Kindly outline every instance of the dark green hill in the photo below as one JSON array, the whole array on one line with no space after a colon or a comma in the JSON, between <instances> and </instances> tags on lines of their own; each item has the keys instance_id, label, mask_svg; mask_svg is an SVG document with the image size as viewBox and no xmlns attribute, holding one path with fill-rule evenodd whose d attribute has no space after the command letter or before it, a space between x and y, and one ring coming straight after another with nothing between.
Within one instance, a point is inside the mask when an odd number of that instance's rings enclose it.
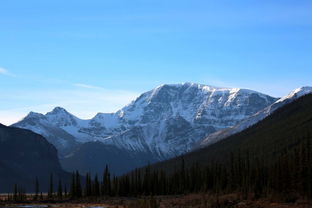
<instances>
[{"instance_id":1,"label":"dark green hill","mask_svg":"<svg viewBox=\"0 0 312 208\"><path fill-rule=\"evenodd\" d=\"M47 142L44 137L29 130L5 126L0 124L0 192L12 191L15 183L29 191L34 191L35 177L39 178L41 189L43 192L47 191L46 187L51 173L55 174L55 182L60 178L67 180L69 179L69 175L63 171L58 160L57 152L54 146Z\"/></svg>"}]
</instances>

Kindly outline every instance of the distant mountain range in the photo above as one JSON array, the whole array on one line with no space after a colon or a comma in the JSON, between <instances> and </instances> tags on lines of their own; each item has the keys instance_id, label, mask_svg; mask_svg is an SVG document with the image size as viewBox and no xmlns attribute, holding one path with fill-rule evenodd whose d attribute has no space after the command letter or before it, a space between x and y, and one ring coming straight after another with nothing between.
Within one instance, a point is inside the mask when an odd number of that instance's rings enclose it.
<instances>
[{"instance_id":1,"label":"distant mountain range","mask_svg":"<svg viewBox=\"0 0 312 208\"><path fill-rule=\"evenodd\" d=\"M13 126L31 130L44 136L58 149L60 160L65 170L71 171L78 169L84 172L89 171L100 174L107 163L115 174L121 174L134 168L145 165L149 162L155 162L171 158L188 152L196 148L212 144L228 136L238 132L261 120L281 106L305 94L312 92L312 88L301 88L293 92L293 95L279 99L251 90L232 88L221 88L191 83L184 84L162 85L150 91L144 93L131 103L115 113L99 113L93 118L89 120L82 120L71 114L62 108L58 107L45 115L31 112L24 119Z\"/></svg>"},{"instance_id":2,"label":"distant mountain range","mask_svg":"<svg viewBox=\"0 0 312 208\"><path fill-rule=\"evenodd\" d=\"M185 84L163 85L144 93L131 103L115 113L108 114L104 113L99 113L93 118L89 120L82 120L69 113L65 109L58 107L45 115L31 112L21 121L12 126L29 129L44 136L58 149L61 162L66 170L74 170L82 165L74 158L85 158L86 167L81 169L101 172L106 162L111 165L117 164L136 164L128 168L144 165L148 162L154 162L170 158L188 152L200 141L212 133L233 126L275 102L278 99L261 93L245 89L229 88L220 88L190 83ZM128 156L124 159L118 159L110 154L107 147L114 147L115 151L119 151ZM94 155L91 142L100 142L104 152L98 155ZM102 166L93 169L95 161L102 161ZM76 161L77 166L70 165L70 161ZM117 174L129 170L125 167L125 170L118 170Z\"/></svg>"}]
</instances>

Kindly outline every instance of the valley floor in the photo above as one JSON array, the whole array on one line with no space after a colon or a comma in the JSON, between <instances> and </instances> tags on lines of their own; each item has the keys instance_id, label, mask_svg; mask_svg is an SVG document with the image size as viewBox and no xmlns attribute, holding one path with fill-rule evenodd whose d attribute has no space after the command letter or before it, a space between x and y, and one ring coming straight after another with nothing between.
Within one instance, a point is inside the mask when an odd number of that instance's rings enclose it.
<instances>
[{"instance_id":1,"label":"valley floor","mask_svg":"<svg viewBox=\"0 0 312 208\"><path fill-rule=\"evenodd\" d=\"M257 200L242 200L237 197L238 196L233 194L231 195L226 195L218 197L206 195L194 194L189 195L173 197L166 198L168 199L163 199L160 203L160 208L312 208L312 202L304 200L299 200L294 203L289 203L279 202L276 200L263 199Z\"/></svg>"},{"instance_id":2,"label":"valley floor","mask_svg":"<svg viewBox=\"0 0 312 208\"><path fill-rule=\"evenodd\" d=\"M160 196L153 198L149 197L145 198L114 198L103 200L74 201L68 201L52 203L51 202L25 203L15 204L17 203L12 203L0 202L0 208L70 208L312 208L312 201L302 200L298 200L293 203L287 203L277 200L268 199L250 200L242 200L235 194L223 195L218 197L205 194L188 194L190 195L176 196Z\"/></svg>"}]
</instances>

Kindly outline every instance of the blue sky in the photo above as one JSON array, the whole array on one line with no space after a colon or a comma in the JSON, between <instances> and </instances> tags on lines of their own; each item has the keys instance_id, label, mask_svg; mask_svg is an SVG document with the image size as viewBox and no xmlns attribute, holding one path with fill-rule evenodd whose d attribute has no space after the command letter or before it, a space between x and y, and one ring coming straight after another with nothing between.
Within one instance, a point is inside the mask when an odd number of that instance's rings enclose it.
<instances>
[{"instance_id":1,"label":"blue sky","mask_svg":"<svg viewBox=\"0 0 312 208\"><path fill-rule=\"evenodd\" d=\"M90 118L97 112L113 112L129 102L141 93L164 83L194 82L219 86L249 88L278 97L287 94L291 89L312 84L312 1L266 0L259 1L251 0L221 1L197 0L134 0L130 1L112 0L44 0L0 0L0 123L10 124L20 119L30 111L45 112L50 111L55 106L63 106L71 112L83 118Z\"/></svg>"}]
</instances>

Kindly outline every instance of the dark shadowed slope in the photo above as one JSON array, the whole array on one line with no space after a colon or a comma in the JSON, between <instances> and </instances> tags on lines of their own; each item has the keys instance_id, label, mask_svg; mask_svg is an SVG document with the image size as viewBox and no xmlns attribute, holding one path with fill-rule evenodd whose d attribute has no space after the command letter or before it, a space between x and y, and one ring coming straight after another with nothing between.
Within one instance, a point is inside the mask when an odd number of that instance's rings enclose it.
<instances>
[{"instance_id":1,"label":"dark shadowed slope","mask_svg":"<svg viewBox=\"0 0 312 208\"><path fill-rule=\"evenodd\" d=\"M46 187L50 173L52 173L57 177L68 178L67 174L63 171L59 163L56 150L54 146L47 142L45 138L40 135L28 130L4 126L0 124L0 191L8 191L12 190L14 184L18 184L30 191L34 189L34 183L36 175L41 183L41 189Z\"/></svg>"},{"instance_id":2,"label":"dark shadowed slope","mask_svg":"<svg viewBox=\"0 0 312 208\"><path fill-rule=\"evenodd\" d=\"M153 157L152 153L134 153L124 150L122 150L112 145L106 145L101 142L96 142L89 142L82 145L73 154L66 157L61 160L62 165L67 171L71 171L77 169L83 174L90 173L95 174L102 175L103 172L106 165L108 165L112 173L116 175L122 175L125 171L129 171L133 169L133 167L141 167L153 162L157 161L157 159Z\"/></svg>"},{"instance_id":3,"label":"dark shadowed slope","mask_svg":"<svg viewBox=\"0 0 312 208\"><path fill-rule=\"evenodd\" d=\"M184 155L185 162L189 165L194 163L207 164L213 161L219 161L224 162L229 161L230 153L247 152L254 157L262 158L274 162L282 152L286 152L300 145L304 138L311 137L312 133L312 95L310 94L280 108L267 118L238 134L229 137L217 143L202 149ZM152 167L157 168L163 168L167 170L172 170L180 165L181 157L156 164Z\"/></svg>"}]
</instances>

